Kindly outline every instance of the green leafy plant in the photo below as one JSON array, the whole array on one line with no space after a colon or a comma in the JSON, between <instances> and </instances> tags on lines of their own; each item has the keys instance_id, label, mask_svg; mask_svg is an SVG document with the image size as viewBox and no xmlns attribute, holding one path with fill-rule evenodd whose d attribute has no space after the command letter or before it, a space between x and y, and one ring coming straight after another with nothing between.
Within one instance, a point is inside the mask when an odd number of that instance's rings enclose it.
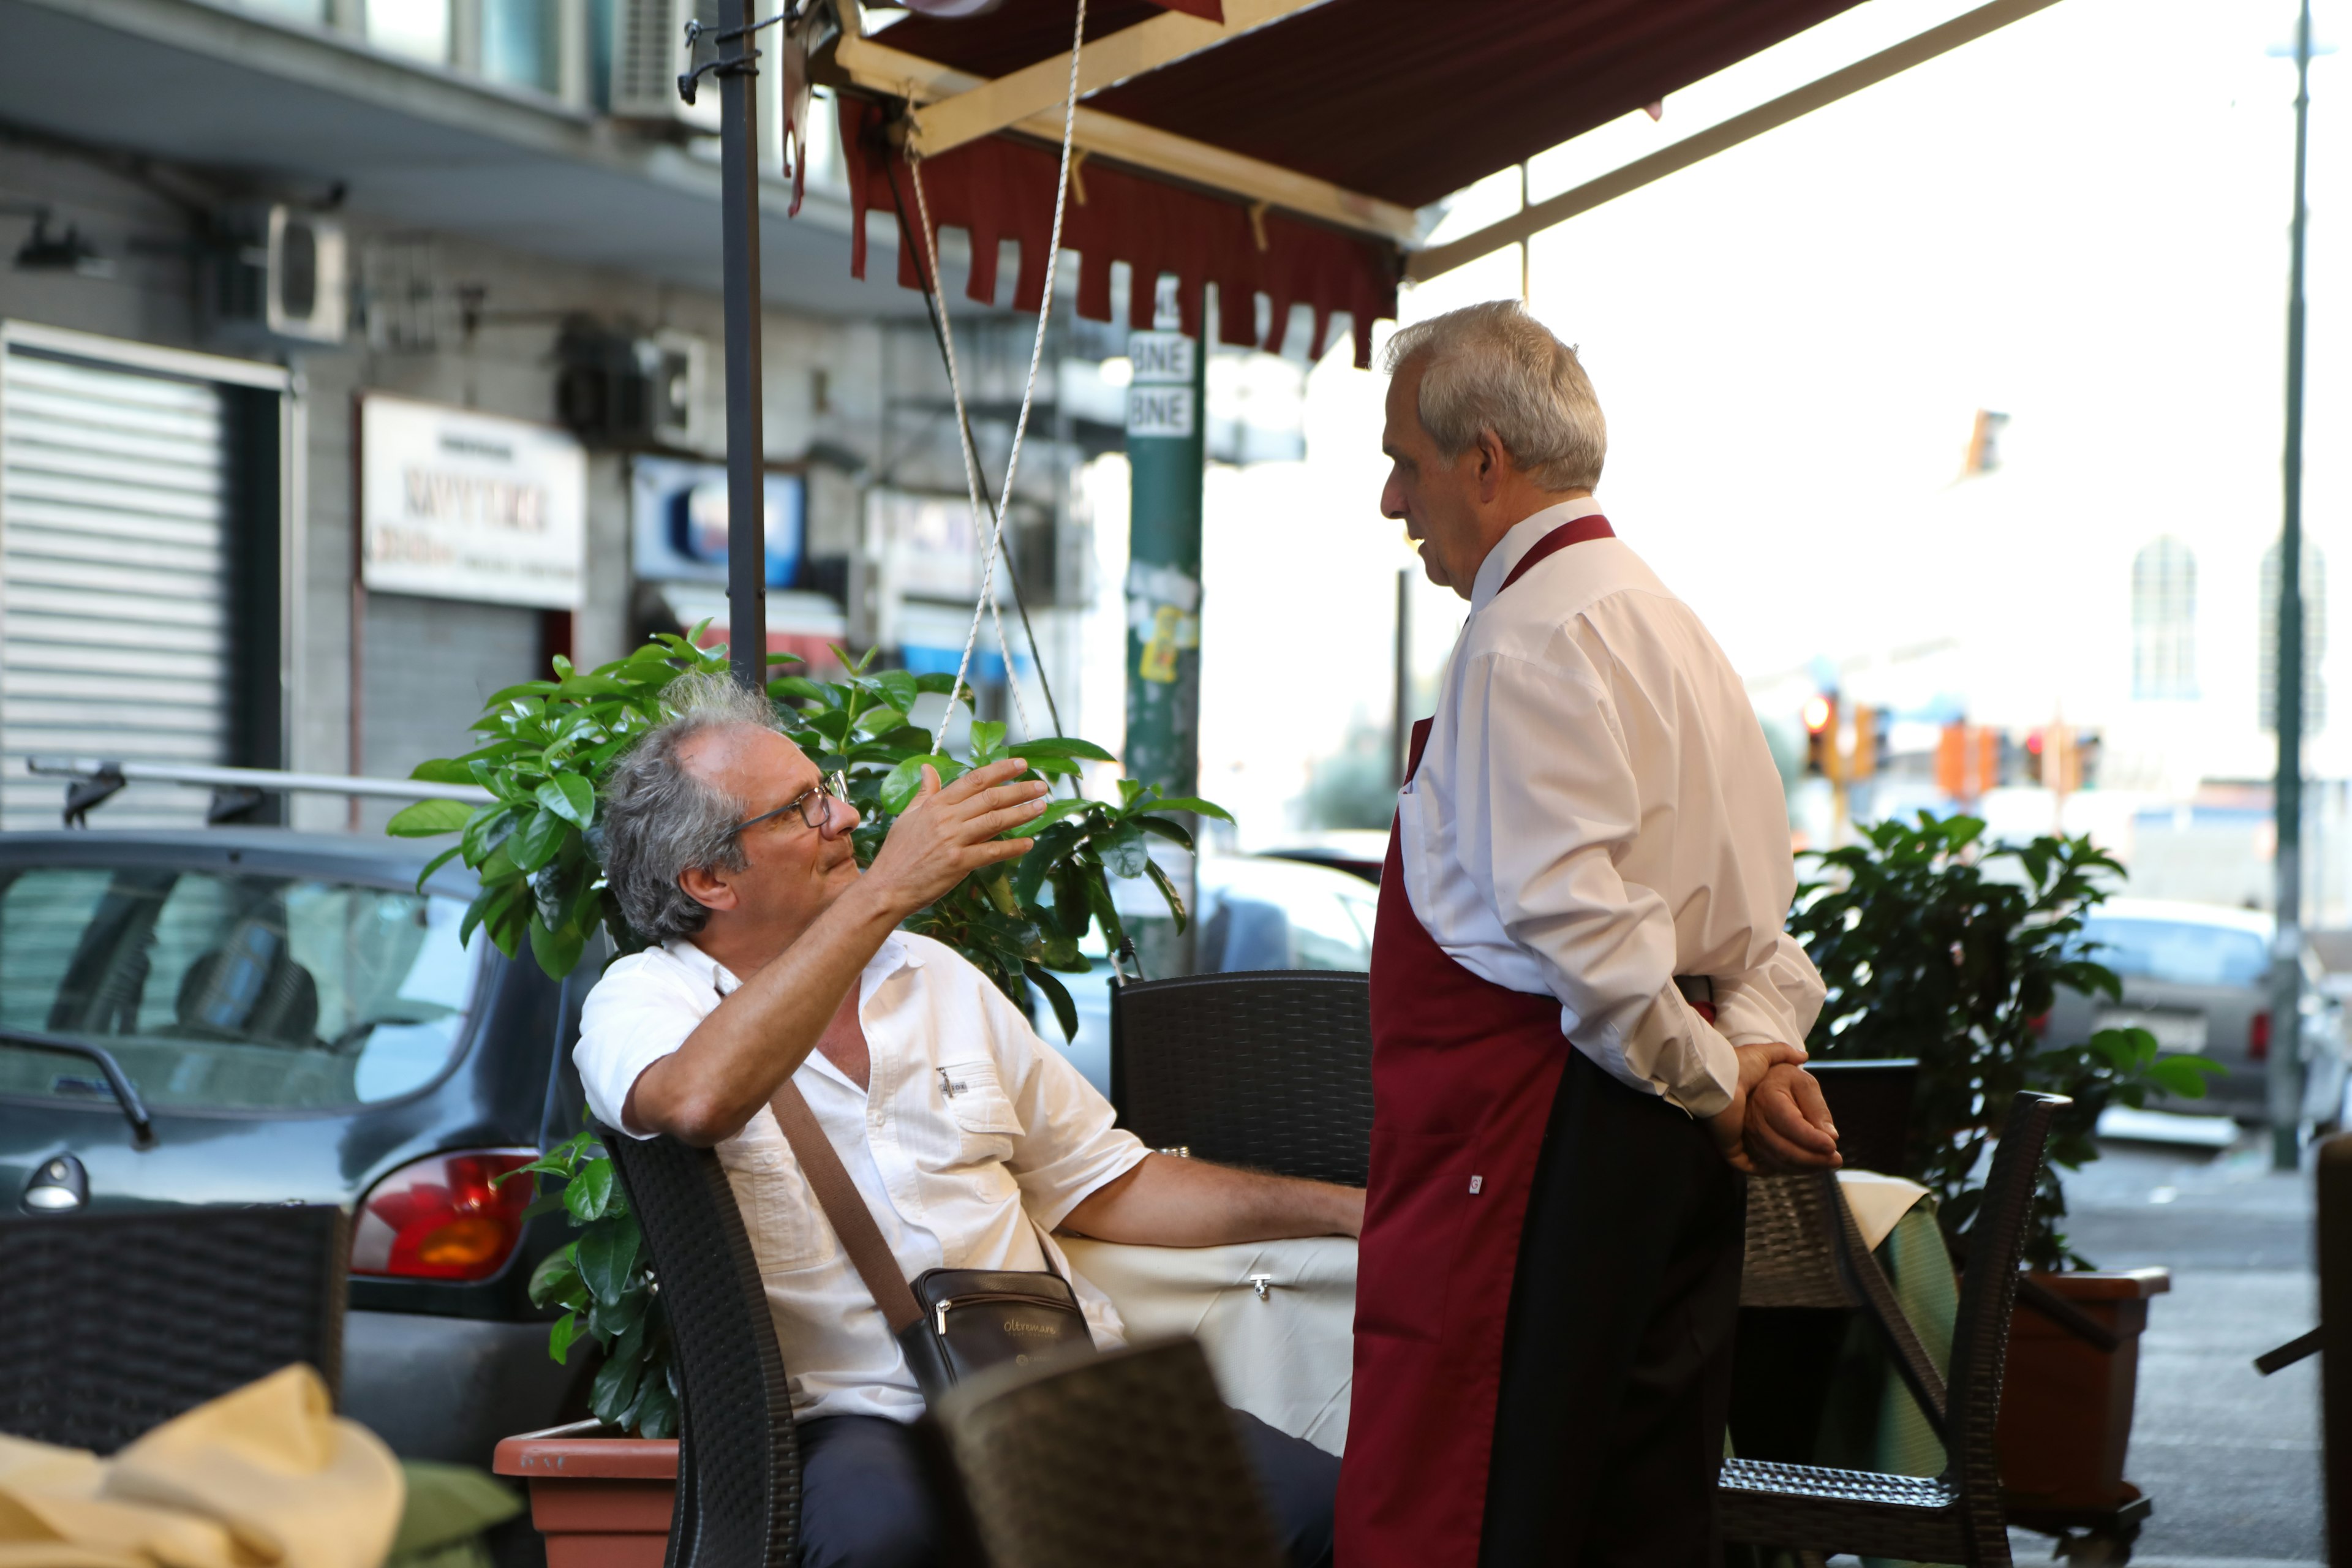
<instances>
[{"instance_id":1,"label":"green leafy plant","mask_svg":"<svg viewBox=\"0 0 2352 1568\"><path fill-rule=\"evenodd\" d=\"M2101 1029L2082 1045L2045 1045L2042 1030L2060 987L2116 1000L2121 985L2082 939L2083 915L2108 896L2123 868L2084 837L2044 836L2021 844L1985 843L1981 820L1920 813L1915 824L1890 819L1864 827L1861 843L1813 855L1828 876L1799 886L1790 926L1824 978L1829 995L1805 1047L1820 1060L1917 1057L1921 1079L1912 1110L1907 1174L1934 1190L1948 1235L1964 1234L1979 1205L1976 1172L2016 1092L2025 1089L2070 1096L2074 1103L2055 1121L2025 1254L2034 1268L2090 1268L2060 1229L2066 1212L2060 1173L2098 1158L2095 1122L2109 1103L2143 1107L2151 1092L2200 1099L2218 1064L2193 1055L2162 1055L2147 1029Z\"/></svg>"},{"instance_id":2,"label":"green leafy plant","mask_svg":"<svg viewBox=\"0 0 2352 1568\"><path fill-rule=\"evenodd\" d=\"M530 1299L537 1307L562 1309L550 1331L549 1354L562 1363L583 1336L593 1341L604 1357L591 1386L590 1409L604 1424L656 1439L677 1435L680 1395L673 1344L636 1217L630 1212L612 1159L585 1131L498 1180L534 1174L542 1189L529 1213L561 1206L582 1235L541 1261L529 1283Z\"/></svg>"},{"instance_id":3,"label":"green leafy plant","mask_svg":"<svg viewBox=\"0 0 2352 1568\"><path fill-rule=\"evenodd\" d=\"M869 864L894 820L916 796L926 763L946 783L972 768L1015 757L1028 764L1021 778L1042 778L1069 791L1015 835L1037 840L1023 858L978 871L904 923L960 951L1024 1010L1033 984L1068 1038L1078 1027L1074 1002L1055 973L1090 971L1080 944L1097 926L1114 949L1127 938L1108 879L1149 879L1181 930L1189 918L1177 888L1149 855L1149 837L1192 847L1178 813L1232 819L1213 803L1120 780L1118 803L1087 799L1079 789L1080 763L1115 760L1094 743L1064 736L1008 742L1004 724L975 720L961 760L934 750L932 733L910 722L918 699L934 693L971 706L971 692L947 675L870 670L871 653L834 681L785 673L767 686L785 731L825 773L842 773L863 821L852 837L861 865ZM577 966L600 926L622 952L640 948L604 879L597 807L613 765L645 733L668 718L661 693L684 673L726 671L726 650L667 634L584 675L559 657L551 679L526 682L492 694L472 728L488 739L464 756L425 762L411 776L431 782L480 784L494 797L483 805L434 800L408 805L387 825L397 837L459 836L418 878L459 857L481 884L463 920L461 941L480 928L509 959L528 949L547 975L561 979ZM561 1363L584 1332L604 1351L591 1402L600 1420L656 1437L675 1433L677 1394L669 1345L636 1219L628 1212L610 1160L584 1131L520 1171L562 1180L561 1202L583 1234L540 1266L530 1286L535 1304L563 1309L551 1331L550 1352Z\"/></svg>"}]
</instances>

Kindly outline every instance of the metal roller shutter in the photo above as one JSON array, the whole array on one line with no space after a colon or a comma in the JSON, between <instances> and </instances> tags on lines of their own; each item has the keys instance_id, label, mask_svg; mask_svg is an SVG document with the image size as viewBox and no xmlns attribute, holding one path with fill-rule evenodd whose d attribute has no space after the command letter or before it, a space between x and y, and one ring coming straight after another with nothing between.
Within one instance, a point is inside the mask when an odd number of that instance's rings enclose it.
<instances>
[{"instance_id":1,"label":"metal roller shutter","mask_svg":"<svg viewBox=\"0 0 2352 1568\"><path fill-rule=\"evenodd\" d=\"M0 829L58 826L63 782L26 775L23 759L35 754L217 764L228 761L230 713L229 467L225 393L215 384L47 356L12 345L0 362ZM132 784L102 810L106 827L201 824L205 795L169 786Z\"/></svg>"}]
</instances>

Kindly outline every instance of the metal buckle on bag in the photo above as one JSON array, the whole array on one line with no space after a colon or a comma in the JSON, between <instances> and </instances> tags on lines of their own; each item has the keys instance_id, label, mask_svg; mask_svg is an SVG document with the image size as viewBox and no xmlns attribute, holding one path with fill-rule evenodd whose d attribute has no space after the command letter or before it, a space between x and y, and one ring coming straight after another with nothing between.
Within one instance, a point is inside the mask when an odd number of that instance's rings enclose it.
<instances>
[{"instance_id":1,"label":"metal buckle on bag","mask_svg":"<svg viewBox=\"0 0 2352 1568\"><path fill-rule=\"evenodd\" d=\"M1268 1273L1257 1273L1246 1277L1246 1282L1253 1287L1259 1300L1265 1301L1269 1300L1269 1288L1273 1283L1273 1276Z\"/></svg>"}]
</instances>

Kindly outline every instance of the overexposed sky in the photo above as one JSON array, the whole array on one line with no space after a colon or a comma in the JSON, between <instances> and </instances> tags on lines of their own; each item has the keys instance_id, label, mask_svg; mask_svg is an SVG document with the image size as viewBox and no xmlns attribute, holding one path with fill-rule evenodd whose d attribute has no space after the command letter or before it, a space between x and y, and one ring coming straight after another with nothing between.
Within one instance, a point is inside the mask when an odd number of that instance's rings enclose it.
<instances>
[{"instance_id":1,"label":"overexposed sky","mask_svg":"<svg viewBox=\"0 0 2352 1568\"><path fill-rule=\"evenodd\" d=\"M1584 357L1612 424L1602 498L1619 530L1694 606L1749 679L1955 638L1968 652L1928 673L1996 722L2032 722L2046 710L2191 741L2205 773L2260 772L2265 745L2254 729L2254 570L2278 523L2294 66L2267 51L2292 39L2294 8L2282 0L2064 0L2048 11L1548 231L1533 247L1532 308ZM1307 462L1212 472L1204 535L1202 790L1244 812L1244 843L1278 838L1308 762L1339 747L1352 720L1386 722L1394 573L1412 560L1378 510L1381 377L1351 369L1342 349L1310 375ZM2338 222L2352 143L2352 77L2330 56L2313 67L2306 524L2352 595L2352 475L2340 437L2352 401ZM1667 100L1662 123L1636 115L1536 164L1538 197L1953 14L1952 0L1874 0L1841 36L1801 40L1733 80ZM2152 716L2128 701L2129 555L2162 531L2189 539L2200 563L2200 705ZM1405 321L1519 290L1516 249L1405 293ZM2002 475L1955 484L1976 409L2011 414ZM1462 606L1424 584L1417 596L1417 660L1425 678L1442 663ZM1514 210L1517 179L1460 201L1448 233ZM2352 638L2334 637L2327 662L2352 733ZM2324 43L2352 23L2352 0L2323 0L2315 24ZM2352 772L2352 745L2320 737L2315 771ZM1091 476L1098 497L1124 479L1114 458ZM1124 507L1097 512L1112 532Z\"/></svg>"}]
</instances>

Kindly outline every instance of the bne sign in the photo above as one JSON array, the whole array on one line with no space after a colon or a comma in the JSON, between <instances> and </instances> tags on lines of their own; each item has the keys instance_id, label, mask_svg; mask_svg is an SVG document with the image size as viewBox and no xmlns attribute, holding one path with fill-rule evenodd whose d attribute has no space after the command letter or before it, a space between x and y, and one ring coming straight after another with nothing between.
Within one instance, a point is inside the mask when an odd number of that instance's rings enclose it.
<instances>
[{"instance_id":1,"label":"bne sign","mask_svg":"<svg viewBox=\"0 0 2352 1568\"><path fill-rule=\"evenodd\" d=\"M361 407L362 582L368 590L542 608L576 609L583 604L585 574L586 458L580 445L561 430L523 421L370 394Z\"/></svg>"}]
</instances>

